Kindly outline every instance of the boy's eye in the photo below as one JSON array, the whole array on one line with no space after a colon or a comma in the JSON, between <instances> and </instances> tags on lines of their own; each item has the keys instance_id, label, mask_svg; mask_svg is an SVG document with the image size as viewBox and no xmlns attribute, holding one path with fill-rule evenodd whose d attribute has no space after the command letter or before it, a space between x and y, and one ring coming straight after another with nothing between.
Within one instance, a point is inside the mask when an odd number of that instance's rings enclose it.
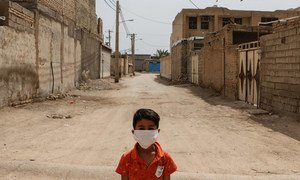
<instances>
[{"instance_id":1,"label":"boy's eye","mask_svg":"<svg viewBox=\"0 0 300 180\"><path fill-rule=\"evenodd\" d=\"M138 130L145 130L145 128L138 128Z\"/></svg>"},{"instance_id":2,"label":"boy's eye","mask_svg":"<svg viewBox=\"0 0 300 180\"><path fill-rule=\"evenodd\" d=\"M154 128L150 128L147 130L154 130Z\"/></svg>"}]
</instances>

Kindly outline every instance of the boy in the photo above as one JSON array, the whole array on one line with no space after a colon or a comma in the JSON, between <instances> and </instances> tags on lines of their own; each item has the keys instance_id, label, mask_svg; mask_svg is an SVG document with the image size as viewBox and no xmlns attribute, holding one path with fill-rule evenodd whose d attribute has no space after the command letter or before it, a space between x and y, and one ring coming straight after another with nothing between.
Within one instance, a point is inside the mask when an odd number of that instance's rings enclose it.
<instances>
[{"instance_id":1,"label":"boy","mask_svg":"<svg viewBox=\"0 0 300 180\"><path fill-rule=\"evenodd\" d=\"M122 180L169 180L172 173L176 171L177 168L176 165L169 154L162 150L162 149L158 142L156 142L158 135L160 131L159 126L160 117L156 112L150 109L140 109L134 114L133 121L133 128L132 132L134 138L137 142L132 150L128 152L123 154L116 170L116 172L120 174Z\"/></svg>"}]
</instances>

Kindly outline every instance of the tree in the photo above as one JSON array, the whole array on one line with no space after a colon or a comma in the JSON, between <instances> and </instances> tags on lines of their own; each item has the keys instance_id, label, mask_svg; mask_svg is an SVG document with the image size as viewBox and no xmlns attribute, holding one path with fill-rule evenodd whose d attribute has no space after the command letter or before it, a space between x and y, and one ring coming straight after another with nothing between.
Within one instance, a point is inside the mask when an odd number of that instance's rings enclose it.
<instances>
[{"instance_id":1,"label":"tree","mask_svg":"<svg viewBox=\"0 0 300 180\"><path fill-rule=\"evenodd\" d=\"M170 53L169 54L168 50L160 49L158 49L154 55L154 58L160 59L161 57L168 56Z\"/></svg>"}]
</instances>

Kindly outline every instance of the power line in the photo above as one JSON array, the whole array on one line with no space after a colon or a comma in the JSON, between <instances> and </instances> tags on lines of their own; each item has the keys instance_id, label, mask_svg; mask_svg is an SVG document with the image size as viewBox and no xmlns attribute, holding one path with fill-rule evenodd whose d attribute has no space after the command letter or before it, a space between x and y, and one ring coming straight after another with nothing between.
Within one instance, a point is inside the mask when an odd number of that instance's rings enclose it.
<instances>
[{"instance_id":1,"label":"power line","mask_svg":"<svg viewBox=\"0 0 300 180\"><path fill-rule=\"evenodd\" d=\"M145 17L135 13L131 11L126 8L123 7L123 9L124 9L130 13L136 16L145 20L151 21L157 23L169 25L173 23L169 23L156 20Z\"/></svg>"},{"instance_id":2,"label":"power line","mask_svg":"<svg viewBox=\"0 0 300 180\"><path fill-rule=\"evenodd\" d=\"M141 42L148 46L155 47L170 47L168 46L161 46L155 45L148 43L143 40L141 40Z\"/></svg>"},{"instance_id":3,"label":"power line","mask_svg":"<svg viewBox=\"0 0 300 180\"><path fill-rule=\"evenodd\" d=\"M122 23L126 32L127 35L131 34L130 33L128 27L126 23L126 21L122 12L122 10L119 12L121 12L120 15L121 15ZM120 9L121 9L121 8L120 7Z\"/></svg>"},{"instance_id":4,"label":"power line","mask_svg":"<svg viewBox=\"0 0 300 180\"><path fill-rule=\"evenodd\" d=\"M104 0L104 1L112 10L116 11L117 10L113 8L107 1L108 0Z\"/></svg>"},{"instance_id":5,"label":"power line","mask_svg":"<svg viewBox=\"0 0 300 180\"><path fill-rule=\"evenodd\" d=\"M111 3L112 4L115 6L116 6L116 2L113 0L109 0Z\"/></svg>"},{"instance_id":6,"label":"power line","mask_svg":"<svg viewBox=\"0 0 300 180\"><path fill-rule=\"evenodd\" d=\"M188 0L198 9L200 9L192 0Z\"/></svg>"}]
</instances>

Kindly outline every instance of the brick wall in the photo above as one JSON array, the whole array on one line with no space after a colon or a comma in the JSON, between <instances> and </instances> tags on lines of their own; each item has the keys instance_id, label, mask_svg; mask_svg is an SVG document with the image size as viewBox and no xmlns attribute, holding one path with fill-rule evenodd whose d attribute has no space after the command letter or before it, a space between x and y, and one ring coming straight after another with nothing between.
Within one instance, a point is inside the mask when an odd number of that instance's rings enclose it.
<instances>
[{"instance_id":1,"label":"brick wall","mask_svg":"<svg viewBox=\"0 0 300 180\"><path fill-rule=\"evenodd\" d=\"M261 63L261 98L260 103L262 108L269 110L290 112L293 113L300 114L300 19L284 24L279 24L275 25L275 33L270 35L263 36L261 39L262 58Z\"/></svg>"},{"instance_id":2,"label":"brick wall","mask_svg":"<svg viewBox=\"0 0 300 180\"><path fill-rule=\"evenodd\" d=\"M204 59L203 55L202 50L197 53L198 55L198 59L199 57L198 62L198 77L199 75L198 79L198 83L201 87L203 85L204 79L204 71L205 73L204 66Z\"/></svg>"},{"instance_id":3,"label":"brick wall","mask_svg":"<svg viewBox=\"0 0 300 180\"><path fill-rule=\"evenodd\" d=\"M225 47L227 48L226 49L225 60L226 58L225 65L225 95L233 99L237 99L238 97L238 60L239 62L238 52L237 50L238 46L236 45L229 45Z\"/></svg>"},{"instance_id":4,"label":"brick wall","mask_svg":"<svg viewBox=\"0 0 300 180\"><path fill-rule=\"evenodd\" d=\"M203 86L212 88L219 92L222 92L224 84L224 51L223 42L224 34L220 33L216 35L207 36L205 39L205 43L203 48L201 52L204 60L204 65Z\"/></svg>"},{"instance_id":5,"label":"brick wall","mask_svg":"<svg viewBox=\"0 0 300 180\"><path fill-rule=\"evenodd\" d=\"M97 32L98 30L98 23L97 16L95 10L95 4L93 0L77 0L76 3L76 18L77 26L81 28L83 28L91 32L91 33L98 34Z\"/></svg>"},{"instance_id":6,"label":"brick wall","mask_svg":"<svg viewBox=\"0 0 300 180\"><path fill-rule=\"evenodd\" d=\"M33 13L25 8L16 3L10 1L4 0L0 2L0 16L5 16L5 21L1 20L0 21L0 26L8 26L21 31L26 31L30 33L33 33L34 31L34 13Z\"/></svg>"},{"instance_id":7,"label":"brick wall","mask_svg":"<svg viewBox=\"0 0 300 180\"><path fill-rule=\"evenodd\" d=\"M171 75L172 81L176 81L187 80L187 61L189 57L188 54L187 50L188 48L188 42L186 41L182 41L181 43L176 45L177 46L172 47L171 52Z\"/></svg>"}]
</instances>

